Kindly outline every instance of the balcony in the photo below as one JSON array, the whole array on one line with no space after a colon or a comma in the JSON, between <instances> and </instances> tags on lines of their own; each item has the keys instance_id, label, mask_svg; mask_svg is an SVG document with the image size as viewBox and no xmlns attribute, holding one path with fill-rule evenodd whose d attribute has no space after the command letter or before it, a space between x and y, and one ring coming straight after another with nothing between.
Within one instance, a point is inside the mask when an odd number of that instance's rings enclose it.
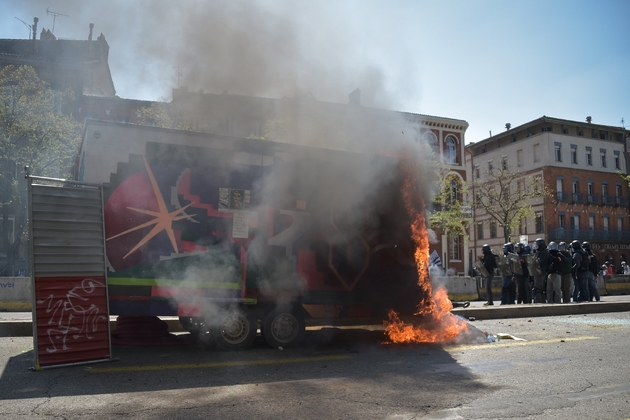
<instances>
[{"instance_id":1,"label":"balcony","mask_svg":"<svg viewBox=\"0 0 630 420\"><path fill-rule=\"evenodd\" d=\"M599 196L596 194L587 194L587 202L588 204L599 205Z\"/></svg>"},{"instance_id":2,"label":"balcony","mask_svg":"<svg viewBox=\"0 0 630 420\"><path fill-rule=\"evenodd\" d=\"M568 203L568 193L564 191L557 191L556 196L557 202L561 202Z\"/></svg>"},{"instance_id":3,"label":"balcony","mask_svg":"<svg viewBox=\"0 0 630 420\"><path fill-rule=\"evenodd\" d=\"M573 193L572 195L572 199L574 204L584 204L584 194L582 193Z\"/></svg>"},{"instance_id":4,"label":"balcony","mask_svg":"<svg viewBox=\"0 0 630 420\"><path fill-rule=\"evenodd\" d=\"M628 199L627 197L617 196L616 199L616 205L622 207L627 207L628 205Z\"/></svg>"},{"instance_id":5,"label":"balcony","mask_svg":"<svg viewBox=\"0 0 630 420\"><path fill-rule=\"evenodd\" d=\"M602 198L602 205L606 205L611 206L615 205L615 201L614 199L615 197L608 195L603 195Z\"/></svg>"},{"instance_id":6,"label":"balcony","mask_svg":"<svg viewBox=\"0 0 630 420\"><path fill-rule=\"evenodd\" d=\"M630 232L624 231L582 229L560 228L548 229L549 240L558 242L563 241L569 244L572 240L585 241L590 241L594 240L599 241L622 242L626 242L630 241Z\"/></svg>"}]
</instances>

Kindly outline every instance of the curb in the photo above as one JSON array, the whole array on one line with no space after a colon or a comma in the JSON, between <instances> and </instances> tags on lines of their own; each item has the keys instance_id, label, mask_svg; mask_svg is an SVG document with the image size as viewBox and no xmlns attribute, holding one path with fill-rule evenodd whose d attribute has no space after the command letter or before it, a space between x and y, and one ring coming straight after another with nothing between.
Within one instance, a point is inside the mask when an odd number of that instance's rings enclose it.
<instances>
[{"instance_id":1,"label":"curb","mask_svg":"<svg viewBox=\"0 0 630 420\"><path fill-rule=\"evenodd\" d=\"M630 311L630 302L589 302L587 303L545 304L507 305L498 305L493 307L473 308L456 308L452 310L452 313L468 319L483 320L513 318L541 317L552 316L580 315L600 313L623 312Z\"/></svg>"}]
</instances>

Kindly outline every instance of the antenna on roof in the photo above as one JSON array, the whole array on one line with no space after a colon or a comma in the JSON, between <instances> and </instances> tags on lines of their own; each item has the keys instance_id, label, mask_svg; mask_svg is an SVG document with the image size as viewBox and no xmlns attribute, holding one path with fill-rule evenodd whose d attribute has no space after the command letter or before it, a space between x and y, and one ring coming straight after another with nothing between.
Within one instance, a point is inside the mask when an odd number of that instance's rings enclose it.
<instances>
[{"instance_id":1,"label":"antenna on roof","mask_svg":"<svg viewBox=\"0 0 630 420\"><path fill-rule=\"evenodd\" d=\"M46 11L47 15L53 15L53 24L52 33L54 33L54 32L56 17L59 16L69 17L69 15L64 14L48 10L50 9L48 7Z\"/></svg>"},{"instance_id":2,"label":"antenna on roof","mask_svg":"<svg viewBox=\"0 0 630 420\"><path fill-rule=\"evenodd\" d=\"M21 19L20 19L17 17L15 17L15 18L23 23L29 30L29 39L30 37L31 31L32 27L33 26L29 24Z\"/></svg>"}]
</instances>

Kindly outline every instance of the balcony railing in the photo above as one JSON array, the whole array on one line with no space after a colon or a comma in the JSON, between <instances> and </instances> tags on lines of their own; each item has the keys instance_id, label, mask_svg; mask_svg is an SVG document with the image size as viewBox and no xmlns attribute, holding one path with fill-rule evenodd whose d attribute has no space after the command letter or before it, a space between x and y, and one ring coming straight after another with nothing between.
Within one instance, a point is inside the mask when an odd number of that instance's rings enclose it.
<instances>
[{"instance_id":1,"label":"balcony railing","mask_svg":"<svg viewBox=\"0 0 630 420\"><path fill-rule=\"evenodd\" d=\"M562 241L569 243L573 240L585 241L586 240L608 241L615 242L626 242L630 241L630 232L614 230L601 230L585 229L558 228L554 229L549 229L548 232L549 240L558 242Z\"/></svg>"},{"instance_id":2,"label":"balcony railing","mask_svg":"<svg viewBox=\"0 0 630 420\"><path fill-rule=\"evenodd\" d=\"M615 201L613 196L607 195L603 195L602 198L602 204L604 205L608 205L612 206L615 205Z\"/></svg>"},{"instance_id":3,"label":"balcony railing","mask_svg":"<svg viewBox=\"0 0 630 420\"><path fill-rule=\"evenodd\" d=\"M617 196L616 198L616 202L617 206L623 207L627 207L628 205L628 197Z\"/></svg>"},{"instance_id":4,"label":"balcony railing","mask_svg":"<svg viewBox=\"0 0 630 420\"><path fill-rule=\"evenodd\" d=\"M556 196L558 202L568 202L568 193L564 191L557 191Z\"/></svg>"},{"instance_id":5,"label":"balcony railing","mask_svg":"<svg viewBox=\"0 0 630 420\"><path fill-rule=\"evenodd\" d=\"M578 204L583 204L584 202L584 194L582 193L573 193L572 196L573 203Z\"/></svg>"},{"instance_id":6,"label":"balcony railing","mask_svg":"<svg viewBox=\"0 0 630 420\"><path fill-rule=\"evenodd\" d=\"M587 200L588 204L600 205L599 204L599 196L596 194L587 194Z\"/></svg>"}]
</instances>

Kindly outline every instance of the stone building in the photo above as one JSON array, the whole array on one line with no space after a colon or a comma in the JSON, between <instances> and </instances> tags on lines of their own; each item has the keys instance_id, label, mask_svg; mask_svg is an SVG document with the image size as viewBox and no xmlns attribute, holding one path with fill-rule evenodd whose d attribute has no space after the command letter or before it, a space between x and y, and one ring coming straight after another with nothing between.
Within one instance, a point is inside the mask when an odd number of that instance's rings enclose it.
<instances>
[{"instance_id":1,"label":"stone building","mask_svg":"<svg viewBox=\"0 0 630 420\"><path fill-rule=\"evenodd\" d=\"M506 131L483 140L466 146L466 167L470 181L479 180L491 165L506 165L517 170L525 177L538 177L550 191L552 195L533 200L534 217L522 222L520 227L512 232L513 242L523 241L532 244L538 236L551 241L569 243L574 240L589 241L601 261L611 261L616 267L630 256L630 216L628 204L628 185L618 174L628 175L628 162L627 155L630 132L626 128L595 124L589 116L584 123L544 116L514 128L506 123ZM478 210L473 213L474 222L471 228L471 239L475 257L481 255L481 246L486 242L498 253L506 239L488 214Z\"/></svg>"}]
</instances>

